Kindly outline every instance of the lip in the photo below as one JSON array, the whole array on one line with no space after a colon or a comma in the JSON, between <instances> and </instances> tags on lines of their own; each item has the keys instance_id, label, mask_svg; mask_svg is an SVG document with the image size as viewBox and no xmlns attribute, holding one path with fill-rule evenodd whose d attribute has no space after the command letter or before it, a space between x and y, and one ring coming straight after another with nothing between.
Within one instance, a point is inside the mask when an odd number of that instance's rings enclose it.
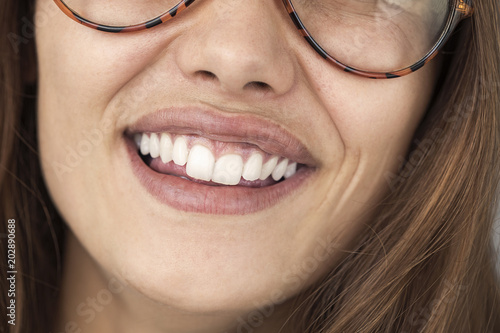
<instances>
[{"instance_id":1,"label":"lip","mask_svg":"<svg viewBox=\"0 0 500 333\"><path fill-rule=\"evenodd\" d=\"M187 134L198 135L213 140L225 142L247 143L252 144L267 153L281 156L298 163L314 168L318 163L305 146L295 136L278 124L252 115L244 114L231 114L213 111L208 109L194 108L172 108L170 109L163 109L140 118L126 130L126 135L131 137L136 133L154 133L166 132L178 134Z\"/></svg>"},{"instance_id":2,"label":"lip","mask_svg":"<svg viewBox=\"0 0 500 333\"><path fill-rule=\"evenodd\" d=\"M209 214L238 215L254 213L271 207L290 197L306 184L315 172L315 160L302 143L290 133L277 124L250 115L230 115L216 112L191 108L175 108L162 110L142 117L125 131L124 136L127 151L133 172L145 189L160 202L179 210L190 212ZM190 134L199 135L210 139L229 142L243 142L253 144L266 152L286 157L307 166L298 170L294 176L275 184L263 187L227 186L211 186L191 181L174 175L164 174L155 171L145 164L138 151L132 135L147 132L168 132L180 134Z\"/></svg>"}]
</instances>

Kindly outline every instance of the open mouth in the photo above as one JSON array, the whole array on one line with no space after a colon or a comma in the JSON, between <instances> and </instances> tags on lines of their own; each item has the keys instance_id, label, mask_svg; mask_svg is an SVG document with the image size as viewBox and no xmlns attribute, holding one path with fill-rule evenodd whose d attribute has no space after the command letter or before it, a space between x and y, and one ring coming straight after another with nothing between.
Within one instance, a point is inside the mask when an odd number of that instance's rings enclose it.
<instances>
[{"instance_id":1,"label":"open mouth","mask_svg":"<svg viewBox=\"0 0 500 333\"><path fill-rule=\"evenodd\" d=\"M209 214L246 214L265 209L277 204L303 186L315 171L314 160L305 147L294 137L279 126L251 116L231 115L205 110L183 109L170 109L147 115L126 130L124 136L127 149L134 173L148 192L160 201L173 208L185 211Z\"/></svg>"},{"instance_id":2,"label":"open mouth","mask_svg":"<svg viewBox=\"0 0 500 333\"><path fill-rule=\"evenodd\" d=\"M232 186L258 187L270 186L294 176L296 172L305 166L282 156L274 155L264 152L258 147L250 144L225 142L211 140L197 136L189 135L175 135L165 132L161 133L135 133L134 141L144 163L157 173L172 175L202 184L212 186L221 186L225 185Z\"/></svg>"}]
</instances>

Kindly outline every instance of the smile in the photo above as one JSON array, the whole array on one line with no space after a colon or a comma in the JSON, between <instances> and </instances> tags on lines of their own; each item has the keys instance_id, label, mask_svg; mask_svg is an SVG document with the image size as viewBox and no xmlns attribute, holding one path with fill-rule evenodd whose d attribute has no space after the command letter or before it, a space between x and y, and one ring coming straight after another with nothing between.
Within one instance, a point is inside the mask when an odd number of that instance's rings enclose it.
<instances>
[{"instance_id":1,"label":"smile","mask_svg":"<svg viewBox=\"0 0 500 333\"><path fill-rule=\"evenodd\" d=\"M302 143L278 124L249 115L233 115L205 110L170 109L147 115L128 128L124 135L133 171L145 188L162 203L184 211L214 214L246 214L269 208L295 192L313 175L316 168L314 159Z\"/></svg>"},{"instance_id":2,"label":"smile","mask_svg":"<svg viewBox=\"0 0 500 333\"><path fill-rule=\"evenodd\" d=\"M134 137L137 147L146 163L154 170L161 173L183 176L196 181L202 181L215 184L249 186L255 187L268 186L278 181L292 177L297 172L297 162L291 161L285 157L267 154L257 147L242 143L229 143L211 140L197 136L181 135L174 136L165 132L160 134L154 133L136 134ZM272 177L272 181L267 179Z\"/></svg>"}]
</instances>

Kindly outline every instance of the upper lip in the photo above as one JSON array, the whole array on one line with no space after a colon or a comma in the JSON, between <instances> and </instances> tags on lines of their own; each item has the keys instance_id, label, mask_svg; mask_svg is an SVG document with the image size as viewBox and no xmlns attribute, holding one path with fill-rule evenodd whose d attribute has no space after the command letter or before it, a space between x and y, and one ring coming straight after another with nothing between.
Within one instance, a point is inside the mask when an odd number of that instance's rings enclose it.
<instances>
[{"instance_id":1,"label":"upper lip","mask_svg":"<svg viewBox=\"0 0 500 333\"><path fill-rule=\"evenodd\" d=\"M315 166L316 162L310 152L298 138L280 125L270 120L246 113L225 112L197 107L174 107L159 110L141 117L126 130L126 135L132 135L136 133L156 133L165 132L179 134L188 134L197 135L216 141L244 143L253 144L265 152L270 154L282 156L295 162L309 166Z\"/></svg>"}]
</instances>

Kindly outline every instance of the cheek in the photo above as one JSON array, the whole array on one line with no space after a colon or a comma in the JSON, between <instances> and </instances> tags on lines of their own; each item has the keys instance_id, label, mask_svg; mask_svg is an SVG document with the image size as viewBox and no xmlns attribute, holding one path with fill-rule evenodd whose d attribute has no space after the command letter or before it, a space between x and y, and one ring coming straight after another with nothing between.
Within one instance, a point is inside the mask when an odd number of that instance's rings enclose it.
<instances>
[{"instance_id":1,"label":"cheek","mask_svg":"<svg viewBox=\"0 0 500 333\"><path fill-rule=\"evenodd\" d=\"M337 119L339 130L347 149L357 149L363 153L373 157L387 151L402 153L408 144L421 118L425 112L432 91L414 77L404 82L399 83L388 82L388 84L382 83L377 88L367 89L368 93L354 101L346 100L347 106L334 115ZM401 81L406 79L401 77Z\"/></svg>"},{"instance_id":2,"label":"cheek","mask_svg":"<svg viewBox=\"0 0 500 333\"><path fill-rule=\"evenodd\" d=\"M396 79L382 80L370 80L358 77L342 80L340 85L339 79L328 81L339 87L333 87L322 95L322 99L337 130L347 154L356 152L373 161L386 157L395 158L397 154L404 154L419 123L426 111L434 88L436 66L432 63L419 71L410 75ZM328 78L324 77L319 84L325 85Z\"/></svg>"},{"instance_id":3,"label":"cheek","mask_svg":"<svg viewBox=\"0 0 500 333\"><path fill-rule=\"evenodd\" d=\"M313 67L309 74L319 101L327 112L332 125L318 128L324 141L328 140L330 148L326 153L324 177L325 181L318 191L324 199L320 210L327 221L330 215L338 217L338 221L345 221L346 231L351 237L358 233L368 231L358 229L363 227L359 212L369 212L369 207L378 203L391 189L388 176L396 174L399 163L404 159L416 129L426 111L433 92L439 65L436 61L410 75L396 79L380 80L373 80L355 76L322 65ZM358 221L355 225L351 221Z\"/></svg>"},{"instance_id":4,"label":"cheek","mask_svg":"<svg viewBox=\"0 0 500 333\"><path fill-rule=\"evenodd\" d=\"M74 22L56 9L57 12L52 15L48 24L35 22L36 26L37 51L42 102L54 110L58 110L58 123L66 125L70 123L77 125L87 122L93 118L102 118L106 108L116 93L130 80L151 63L164 45L144 42L145 34L117 34L105 33L87 28ZM37 11L42 12L51 3L51 7L56 7L52 0L39 0L37 4ZM153 33L146 36L146 40L153 39ZM154 34L160 34L159 28Z\"/></svg>"},{"instance_id":5,"label":"cheek","mask_svg":"<svg viewBox=\"0 0 500 333\"><path fill-rule=\"evenodd\" d=\"M43 173L50 193L65 220L75 225L89 219L92 215L90 209L84 209L84 202L93 203L94 199L92 195L96 187L95 175L99 175L99 161L105 163L109 155L104 153L110 150L114 125L111 116L107 114L106 107L116 91L134 71L134 66L125 66L126 58L118 56L123 52L115 45L110 44L108 49L108 36L98 37L94 32L75 23L57 11L47 25L37 21L37 51L39 74L38 109L38 132L40 153ZM40 12L47 8L52 1L42 0L37 2L37 11ZM120 71L116 67L128 69Z\"/></svg>"},{"instance_id":6,"label":"cheek","mask_svg":"<svg viewBox=\"0 0 500 333\"><path fill-rule=\"evenodd\" d=\"M50 16L50 21L36 22L37 53L39 72L38 113L39 142L43 169L49 189L60 207L69 212L76 203L64 193L80 193L83 199L89 192L86 187L90 176L99 173L98 164L106 159L111 148L113 140L119 135L118 131L112 132L120 118L117 108L110 107L113 103L117 92L151 61L156 49L162 45L152 45L142 42L138 48L139 37L127 36L126 44L122 36L114 34L106 34L86 28L72 21L55 8L54 14ZM47 12L47 8L56 6L53 2L48 0L37 1L37 9L39 13Z\"/></svg>"}]
</instances>

